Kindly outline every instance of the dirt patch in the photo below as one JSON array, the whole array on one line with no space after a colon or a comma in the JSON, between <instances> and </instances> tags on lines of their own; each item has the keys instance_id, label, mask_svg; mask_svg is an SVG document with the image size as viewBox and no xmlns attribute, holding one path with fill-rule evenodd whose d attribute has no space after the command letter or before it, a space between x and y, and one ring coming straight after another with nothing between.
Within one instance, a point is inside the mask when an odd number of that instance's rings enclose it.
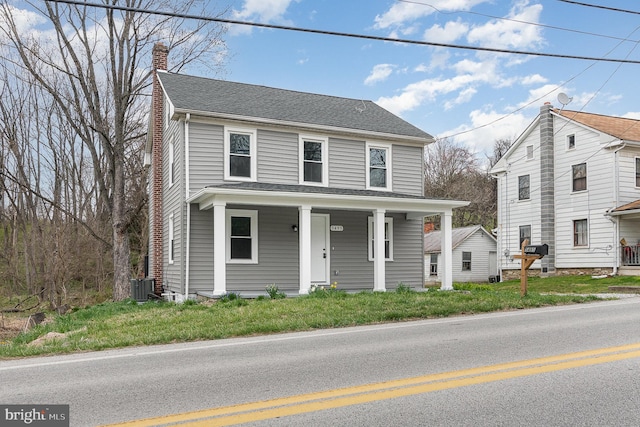
<instances>
[{"instance_id":1,"label":"dirt patch","mask_svg":"<svg viewBox=\"0 0 640 427\"><path fill-rule=\"evenodd\" d=\"M25 325L27 324L28 318L1 316L0 317L0 342L12 340L14 338L23 331L25 330Z\"/></svg>"}]
</instances>

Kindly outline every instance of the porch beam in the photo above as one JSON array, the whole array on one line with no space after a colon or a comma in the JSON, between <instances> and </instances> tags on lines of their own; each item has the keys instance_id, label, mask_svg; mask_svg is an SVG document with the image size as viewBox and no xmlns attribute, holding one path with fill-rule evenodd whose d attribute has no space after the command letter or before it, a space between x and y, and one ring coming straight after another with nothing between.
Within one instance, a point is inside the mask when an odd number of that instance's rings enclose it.
<instances>
[{"instance_id":1,"label":"porch beam","mask_svg":"<svg viewBox=\"0 0 640 427\"><path fill-rule=\"evenodd\" d=\"M452 211L446 211L441 214L441 255L442 261L441 284L441 290L453 290L452 282L452 273L453 269L452 262Z\"/></svg>"},{"instance_id":2,"label":"porch beam","mask_svg":"<svg viewBox=\"0 0 640 427\"><path fill-rule=\"evenodd\" d=\"M374 291L382 292L386 291L386 278L385 245L385 209L377 209L373 212L374 226Z\"/></svg>"},{"instance_id":3,"label":"porch beam","mask_svg":"<svg viewBox=\"0 0 640 427\"><path fill-rule=\"evenodd\" d=\"M213 204L214 226L214 283L213 296L220 296L226 294L226 203L224 202L217 201Z\"/></svg>"},{"instance_id":4,"label":"porch beam","mask_svg":"<svg viewBox=\"0 0 640 427\"><path fill-rule=\"evenodd\" d=\"M309 294L311 283L311 205L303 205L299 207L299 224L298 228L299 240L299 294L304 295Z\"/></svg>"}]
</instances>

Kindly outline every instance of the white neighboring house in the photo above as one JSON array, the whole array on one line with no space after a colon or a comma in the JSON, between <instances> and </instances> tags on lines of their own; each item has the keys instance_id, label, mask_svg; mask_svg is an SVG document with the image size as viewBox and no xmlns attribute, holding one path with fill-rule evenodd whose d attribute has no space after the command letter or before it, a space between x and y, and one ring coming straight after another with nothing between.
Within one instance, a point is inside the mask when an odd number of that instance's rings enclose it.
<instances>
[{"instance_id":1,"label":"white neighboring house","mask_svg":"<svg viewBox=\"0 0 640 427\"><path fill-rule=\"evenodd\" d=\"M483 282L492 281L497 279L496 239L480 225L452 229L452 250L453 282ZM432 231L424 234L425 266L425 282L440 282L441 248L441 231Z\"/></svg>"},{"instance_id":2,"label":"white neighboring house","mask_svg":"<svg viewBox=\"0 0 640 427\"><path fill-rule=\"evenodd\" d=\"M548 103L541 107L540 114L527 128L492 169L491 173L498 181L498 259L501 278L511 278L519 274L520 262L512 256L520 251L522 241L527 238L531 244L549 244L549 254L532 265L532 269L543 275L566 274L640 274L639 250L640 246L640 120L555 109Z\"/></svg>"}]
</instances>

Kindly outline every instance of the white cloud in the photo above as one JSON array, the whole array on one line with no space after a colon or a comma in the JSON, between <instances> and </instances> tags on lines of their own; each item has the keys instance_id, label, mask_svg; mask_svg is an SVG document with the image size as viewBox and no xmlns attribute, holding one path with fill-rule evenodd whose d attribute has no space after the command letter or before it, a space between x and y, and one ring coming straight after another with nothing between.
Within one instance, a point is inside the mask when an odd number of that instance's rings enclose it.
<instances>
[{"instance_id":1,"label":"white cloud","mask_svg":"<svg viewBox=\"0 0 640 427\"><path fill-rule=\"evenodd\" d=\"M291 22L285 19L284 16L292 2L299 0L244 0L244 4L241 10L233 10L231 15L233 20L246 21L253 21L265 23L291 24ZM235 35L251 33L252 27L243 25L234 25L230 27L230 33Z\"/></svg>"},{"instance_id":2,"label":"white cloud","mask_svg":"<svg viewBox=\"0 0 640 427\"><path fill-rule=\"evenodd\" d=\"M523 21L535 23L539 22L541 12L543 8L541 4L536 4L529 6L527 1L517 3L507 16L511 20L493 20L481 26L476 27L470 30L467 39L471 43L486 47L509 49L514 49L535 48L542 44L542 35L540 27L516 21Z\"/></svg>"},{"instance_id":3,"label":"white cloud","mask_svg":"<svg viewBox=\"0 0 640 427\"><path fill-rule=\"evenodd\" d=\"M372 85L378 82L386 80L390 76L396 66L392 64L376 64L373 68L369 76L365 79L364 84L367 85Z\"/></svg>"},{"instance_id":4,"label":"white cloud","mask_svg":"<svg viewBox=\"0 0 640 427\"><path fill-rule=\"evenodd\" d=\"M640 120L640 112L628 112L621 117L626 118L634 119L639 120Z\"/></svg>"},{"instance_id":5,"label":"white cloud","mask_svg":"<svg viewBox=\"0 0 640 427\"><path fill-rule=\"evenodd\" d=\"M459 18L457 21L449 21L443 27L437 24L426 30L425 31L423 37L425 41L436 43L451 43L458 39L468 32L469 28L468 24L461 22Z\"/></svg>"},{"instance_id":6,"label":"white cloud","mask_svg":"<svg viewBox=\"0 0 640 427\"><path fill-rule=\"evenodd\" d=\"M460 91L457 98L451 101L445 102L444 107L445 111L449 110L457 105L463 104L469 102L477 92L476 88L470 87Z\"/></svg>"},{"instance_id":7,"label":"white cloud","mask_svg":"<svg viewBox=\"0 0 640 427\"><path fill-rule=\"evenodd\" d=\"M394 2L390 9L381 15L376 15L374 28L379 29L384 29L392 27L402 27L421 18L432 14L438 11L462 11L469 10L474 6L481 3L487 2L489 0L431 0L430 4L426 4L402 2Z\"/></svg>"},{"instance_id":8,"label":"white cloud","mask_svg":"<svg viewBox=\"0 0 640 427\"><path fill-rule=\"evenodd\" d=\"M521 83L524 85L528 85L545 83L549 80L539 74L532 74L534 75L529 75L522 78Z\"/></svg>"}]
</instances>

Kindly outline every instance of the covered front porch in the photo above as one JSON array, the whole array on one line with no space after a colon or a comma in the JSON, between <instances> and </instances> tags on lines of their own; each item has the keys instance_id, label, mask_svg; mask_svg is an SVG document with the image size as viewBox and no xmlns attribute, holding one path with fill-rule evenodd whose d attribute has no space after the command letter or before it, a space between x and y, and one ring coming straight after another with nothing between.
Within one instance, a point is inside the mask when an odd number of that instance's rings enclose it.
<instances>
[{"instance_id":1,"label":"covered front porch","mask_svg":"<svg viewBox=\"0 0 640 427\"><path fill-rule=\"evenodd\" d=\"M612 210L608 215L617 226L618 233L618 263L619 269L618 273L622 275L640 275L640 199L636 201L620 206Z\"/></svg>"},{"instance_id":2,"label":"covered front porch","mask_svg":"<svg viewBox=\"0 0 640 427\"><path fill-rule=\"evenodd\" d=\"M230 263L230 256L235 249L229 244L230 213L242 212L250 218L249 210L255 210L255 223L271 227L271 231L262 230L255 235L260 237L259 247L260 258L268 254L273 267L274 252L283 251L283 257L297 257L289 260L286 275L297 271L296 284L297 294L308 294L312 285L318 283L318 272L327 271L320 283L330 283L345 265L357 267L372 291L385 291L397 273L403 258L415 254L418 267L422 273L422 220L425 216L440 215L444 232L442 240L446 261L443 267L442 289L452 289L451 242L451 215L453 207L466 206L467 202L436 200L415 196L365 190L348 190L289 185L276 185L253 183L242 183L205 187L187 201L199 211L213 212L213 266L211 295L215 297L237 290L238 278L245 272L263 269L266 265L257 259ZM395 253L390 245L389 234L396 220ZM416 226L415 237L408 241L409 221ZM343 231L341 223L352 217L354 226ZM279 215L287 218L278 227L279 233L272 230ZM357 260L347 263L344 258L348 252ZM272 280L274 267L268 275L264 273L265 280ZM357 226L357 237L347 233ZM367 223L370 236L367 240ZM254 293L259 290L254 283ZM382 258L374 254L386 254ZM341 242L337 249L335 242ZM193 268L187 263L187 270ZM374 236L384 236L381 240ZM322 237L326 230L327 238ZM188 270L185 277L191 276ZM343 279L348 282L346 274Z\"/></svg>"}]
</instances>

